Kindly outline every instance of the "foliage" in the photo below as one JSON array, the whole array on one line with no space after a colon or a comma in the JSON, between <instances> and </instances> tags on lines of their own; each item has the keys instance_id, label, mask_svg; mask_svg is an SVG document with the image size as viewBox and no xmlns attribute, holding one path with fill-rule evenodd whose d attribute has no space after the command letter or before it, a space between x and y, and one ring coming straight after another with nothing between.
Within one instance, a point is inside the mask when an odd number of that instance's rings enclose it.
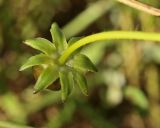
<instances>
[{"instance_id":1,"label":"foliage","mask_svg":"<svg viewBox=\"0 0 160 128\"><path fill-rule=\"evenodd\" d=\"M66 99L70 93L74 85L75 84L79 85L80 88L82 92L86 95L88 95L88 90L86 78L82 75L86 72L89 71L97 71L96 67L94 65L87 56L86 56L82 54L77 54L75 55L64 64L60 64L58 60L59 58L67 48L68 46L66 39L64 35L61 31L56 23L55 22L52 26L50 31L51 31L53 43L47 40L42 38L38 38L30 40L28 40L24 43L26 44L44 53L45 54L39 54L32 57L28 59L28 60L20 69L21 71L25 69L30 67L37 66L37 65L42 67L42 71L39 75L38 79L34 88L35 89L34 93L36 93L46 88L54 82L59 78L60 80L61 86L62 100L66 100ZM77 41L72 41L72 45ZM69 41L70 43L71 45L71 41ZM78 50L80 53L79 49Z\"/></svg>"},{"instance_id":2,"label":"foliage","mask_svg":"<svg viewBox=\"0 0 160 128\"><path fill-rule=\"evenodd\" d=\"M125 32L121 31L121 32L116 31L110 32L105 32L94 34L76 41L69 47L68 46L66 39L64 35L61 31L56 23L53 23L50 30L52 35L52 39L54 44L50 43L49 41L42 38L33 39L31 40L27 40L25 44L26 44L34 48L43 52L44 54L37 55L32 57L22 66L20 70L26 69L26 68L38 65L38 66L42 67L42 72L39 76L36 84L34 93L36 93L46 88L51 84L57 80L55 79L60 79L62 95L62 100L65 100L71 91L74 85L74 81L79 86L82 92L86 95L88 95L88 91L87 82L84 76L82 75L87 71L93 71L93 72L97 71L96 67L94 65L87 56L83 55L84 54L79 54L76 52L75 51L79 50L80 47L89 43L94 43L95 41L99 41L107 39L138 39L156 41L160 41L160 34L153 33L135 32ZM72 59L68 59L72 53L77 53L76 55L71 55ZM138 97L142 97L139 94Z\"/></svg>"},{"instance_id":3,"label":"foliage","mask_svg":"<svg viewBox=\"0 0 160 128\"><path fill-rule=\"evenodd\" d=\"M33 94L33 84L35 84L35 80L40 79L40 74L46 72L53 73L53 63L56 67L57 63L56 60L63 54L63 50L66 46L65 40L61 40L65 45L57 46L48 31L53 22L57 22L66 37L68 48L86 36L105 31L115 30L132 31L138 30L148 32L159 32L160 28L160 21L159 17L155 17L111 0L107 1L83 0L73 0L69 1L61 0L38 0L34 1L28 0L21 1L11 0L0 0L0 127L16 128L20 127L49 128L75 128L79 127L84 128L88 128L92 127L99 128L114 128L118 127L123 128L127 127L146 128L160 128L159 115L160 115L159 96L160 92L159 85L159 67L160 57L159 50L160 46L157 42L130 40L105 40L85 46L83 49L79 49L72 54L65 64L57 67L61 69L57 76L61 76L61 80L58 79L45 89L34 95ZM93 66L80 68L83 64L73 60L81 60L83 56L88 57L91 62L97 67L98 72L94 73L82 73L87 80L88 96L84 96L79 90L81 87L74 85L73 88L68 86L64 86L64 83L69 86L74 72L70 69L83 70L87 68L92 71ZM23 44L24 39L24 43L36 41L36 45L41 42L46 43L45 47L32 47L38 50L38 52ZM141 2L149 4L159 8L159 2L156 0L149 1L141 0ZM26 62L27 58L30 58L22 69L29 69L22 72L18 72L19 67ZM62 85L65 93L61 93L60 84ZM83 79L79 73L74 75ZM49 79L48 74L46 78L53 81L53 77ZM65 100L69 93L71 97ZM47 66L43 65L51 65L46 71ZM66 101L62 102L61 97ZM46 47L49 47L46 52ZM66 70L63 70L63 65ZM51 55L53 51L55 54ZM74 61L76 63L70 63ZM80 83L81 81L76 82Z\"/></svg>"}]
</instances>

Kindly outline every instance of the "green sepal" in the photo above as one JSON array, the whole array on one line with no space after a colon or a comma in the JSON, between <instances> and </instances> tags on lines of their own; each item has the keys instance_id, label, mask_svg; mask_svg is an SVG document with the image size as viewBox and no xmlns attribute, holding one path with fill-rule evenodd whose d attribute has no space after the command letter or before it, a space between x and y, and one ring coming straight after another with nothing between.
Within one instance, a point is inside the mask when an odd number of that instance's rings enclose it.
<instances>
[{"instance_id":1,"label":"green sepal","mask_svg":"<svg viewBox=\"0 0 160 128\"><path fill-rule=\"evenodd\" d=\"M72 67L76 69L76 70L80 70L80 71L84 72L88 71L97 72L97 69L88 57L82 54L77 54L79 55L76 55L72 61Z\"/></svg>"},{"instance_id":2,"label":"green sepal","mask_svg":"<svg viewBox=\"0 0 160 128\"><path fill-rule=\"evenodd\" d=\"M74 79L76 83L79 87L81 91L83 94L88 96L88 88L87 81L85 77L82 73L75 71L74 74Z\"/></svg>"},{"instance_id":3,"label":"green sepal","mask_svg":"<svg viewBox=\"0 0 160 128\"><path fill-rule=\"evenodd\" d=\"M60 53L65 50L68 46L65 36L61 30L56 23L53 23L50 30L53 42L54 42L56 47Z\"/></svg>"},{"instance_id":4,"label":"green sepal","mask_svg":"<svg viewBox=\"0 0 160 128\"><path fill-rule=\"evenodd\" d=\"M40 51L48 55L53 55L55 53L56 49L53 43L52 44L49 40L42 38L34 38L36 39L31 39L27 40L24 42L25 44L30 46L31 47Z\"/></svg>"},{"instance_id":5,"label":"green sepal","mask_svg":"<svg viewBox=\"0 0 160 128\"><path fill-rule=\"evenodd\" d=\"M39 54L31 57L21 66L20 71L24 70L33 66L39 65L52 63L52 59L48 56L44 54Z\"/></svg>"},{"instance_id":6,"label":"green sepal","mask_svg":"<svg viewBox=\"0 0 160 128\"><path fill-rule=\"evenodd\" d=\"M61 93L62 101L65 101L71 92L72 88L73 90L74 83L73 76L72 72L65 70L61 71L59 73L61 88Z\"/></svg>"},{"instance_id":7,"label":"green sepal","mask_svg":"<svg viewBox=\"0 0 160 128\"><path fill-rule=\"evenodd\" d=\"M46 88L50 85L55 81L56 81L56 80L58 77L58 67L55 65L49 65L48 67L44 69L38 78L38 79L35 86L34 87L35 91L33 92L36 93L40 91L41 91L41 90Z\"/></svg>"}]
</instances>

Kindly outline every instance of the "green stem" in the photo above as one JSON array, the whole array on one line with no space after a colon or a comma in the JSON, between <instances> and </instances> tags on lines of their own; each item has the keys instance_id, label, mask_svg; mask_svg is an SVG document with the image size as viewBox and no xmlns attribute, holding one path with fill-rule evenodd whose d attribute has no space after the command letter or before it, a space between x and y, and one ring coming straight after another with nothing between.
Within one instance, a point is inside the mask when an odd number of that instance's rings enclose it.
<instances>
[{"instance_id":1,"label":"green stem","mask_svg":"<svg viewBox=\"0 0 160 128\"><path fill-rule=\"evenodd\" d=\"M90 43L93 43L98 41L109 40L113 39L116 40L123 39L127 39L131 40L132 39L137 40L141 40L156 41L160 41L160 33L149 33L134 31L135 32L127 31L111 31L109 32L103 32L91 35L88 36L81 39L74 43L74 44L64 51L64 53L60 56L59 60L60 64L64 64L71 54L77 49L81 47Z\"/></svg>"}]
</instances>

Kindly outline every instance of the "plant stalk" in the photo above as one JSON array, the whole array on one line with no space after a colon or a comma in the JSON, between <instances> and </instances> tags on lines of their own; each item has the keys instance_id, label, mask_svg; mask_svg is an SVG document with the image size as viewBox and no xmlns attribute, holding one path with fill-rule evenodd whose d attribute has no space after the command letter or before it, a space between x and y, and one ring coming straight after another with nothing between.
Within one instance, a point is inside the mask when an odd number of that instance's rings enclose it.
<instances>
[{"instance_id":1,"label":"plant stalk","mask_svg":"<svg viewBox=\"0 0 160 128\"><path fill-rule=\"evenodd\" d=\"M72 45L67 49L64 52L60 57L59 59L59 63L63 65L72 53L79 48L85 45L96 42L98 43L99 41L110 40L118 40L122 39L133 40L142 40L155 41L159 41L160 43L160 33L150 33L135 31L134 32L128 31L111 31L109 32L102 32L95 34L87 36L79 40Z\"/></svg>"}]
</instances>

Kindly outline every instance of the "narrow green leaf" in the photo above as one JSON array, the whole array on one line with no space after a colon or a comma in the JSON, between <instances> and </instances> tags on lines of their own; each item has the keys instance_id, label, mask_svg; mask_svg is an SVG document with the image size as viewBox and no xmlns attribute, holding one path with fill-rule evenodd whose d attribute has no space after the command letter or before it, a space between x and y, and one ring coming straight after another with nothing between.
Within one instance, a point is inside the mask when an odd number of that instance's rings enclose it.
<instances>
[{"instance_id":1,"label":"narrow green leaf","mask_svg":"<svg viewBox=\"0 0 160 128\"><path fill-rule=\"evenodd\" d=\"M54 65L50 66L49 65L46 69L45 68L43 72L42 70L42 72L38 79L34 88L35 89L34 93L36 93L40 91L41 91L41 90L46 88L54 82L58 77L58 70L57 66L52 66Z\"/></svg>"},{"instance_id":2,"label":"narrow green leaf","mask_svg":"<svg viewBox=\"0 0 160 128\"><path fill-rule=\"evenodd\" d=\"M33 66L38 65L44 64L48 64L52 62L52 59L48 56L44 54L40 54L33 56L28 59L26 63L25 61L25 64L22 65L20 69L20 71L24 70Z\"/></svg>"},{"instance_id":3,"label":"narrow green leaf","mask_svg":"<svg viewBox=\"0 0 160 128\"><path fill-rule=\"evenodd\" d=\"M136 87L132 86L128 86L125 88L125 92L124 93L126 98L127 98L135 105L143 109L147 109L149 104L148 105L148 101L144 93L143 92L143 91Z\"/></svg>"},{"instance_id":4,"label":"narrow green leaf","mask_svg":"<svg viewBox=\"0 0 160 128\"><path fill-rule=\"evenodd\" d=\"M39 50L48 55L51 55L55 53L56 49L53 43L52 44L49 40L42 38L36 38L34 39L27 40L26 39L25 44L28 45L33 48Z\"/></svg>"},{"instance_id":5,"label":"narrow green leaf","mask_svg":"<svg viewBox=\"0 0 160 128\"><path fill-rule=\"evenodd\" d=\"M80 89L84 95L88 95L88 88L86 79L83 74L79 72L75 72L74 74L74 78Z\"/></svg>"},{"instance_id":6,"label":"narrow green leaf","mask_svg":"<svg viewBox=\"0 0 160 128\"><path fill-rule=\"evenodd\" d=\"M97 70L93 63L91 61L88 57L82 54L79 54L75 56L72 62L72 66L76 69L80 70L81 71L89 71L96 72Z\"/></svg>"},{"instance_id":7,"label":"narrow green leaf","mask_svg":"<svg viewBox=\"0 0 160 128\"><path fill-rule=\"evenodd\" d=\"M60 71L59 74L61 86L61 91L62 99L64 102L67 98L69 94L70 94L74 84L73 76L71 72L69 71Z\"/></svg>"},{"instance_id":8,"label":"narrow green leaf","mask_svg":"<svg viewBox=\"0 0 160 128\"><path fill-rule=\"evenodd\" d=\"M73 74L71 71L68 71L68 77L69 85L69 89L68 94L70 94L72 90L74 85L74 81Z\"/></svg>"},{"instance_id":9,"label":"narrow green leaf","mask_svg":"<svg viewBox=\"0 0 160 128\"><path fill-rule=\"evenodd\" d=\"M55 45L59 52L60 52L64 51L67 47L68 45L65 37L63 33L60 29L56 23L53 23L50 30L53 42L55 43Z\"/></svg>"}]
</instances>

